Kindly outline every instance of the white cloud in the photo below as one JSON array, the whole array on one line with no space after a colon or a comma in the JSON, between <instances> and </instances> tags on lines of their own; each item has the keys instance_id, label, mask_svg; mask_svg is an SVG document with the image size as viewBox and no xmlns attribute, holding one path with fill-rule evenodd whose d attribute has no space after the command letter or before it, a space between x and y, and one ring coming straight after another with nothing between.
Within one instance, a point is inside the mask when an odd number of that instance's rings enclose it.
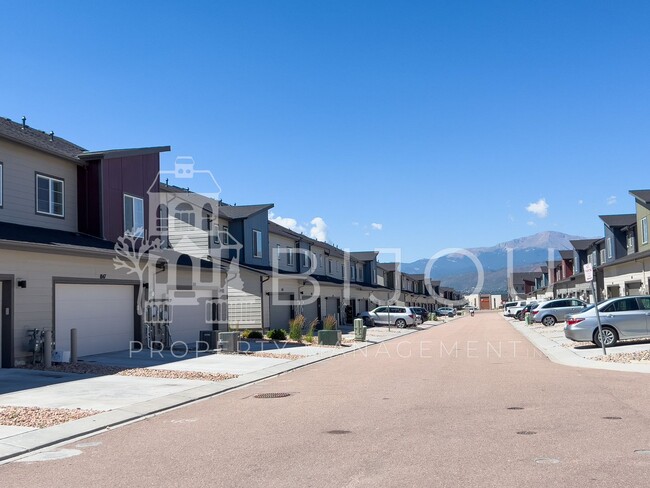
<instances>
[{"instance_id":1,"label":"white cloud","mask_svg":"<svg viewBox=\"0 0 650 488\"><path fill-rule=\"evenodd\" d=\"M548 213L549 206L545 199L546 198L540 198L537 202L531 203L526 207L527 211L534 214L539 218L543 218L547 217Z\"/></svg>"},{"instance_id":2,"label":"white cloud","mask_svg":"<svg viewBox=\"0 0 650 488\"><path fill-rule=\"evenodd\" d=\"M615 205L617 202L617 197L613 195L609 197L608 197L606 201L607 205Z\"/></svg>"},{"instance_id":3,"label":"white cloud","mask_svg":"<svg viewBox=\"0 0 650 488\"><path fill-rule=\"evenodd\" d=\"M359 226L359 222L353 221L352 224L353 226L357 227Z\"/></svg>"},{"instance_id":4,"label":"white cloud","mask_svg":"<svg viewBox=\"0 0 650 488\"><path fill-rule=\"evenodd\" d=\"M311 220L312 229L310 229L309 234L310 237L323 242L327 241L327 231L328 227L324 220L320 217L316 217Z\"/></svg>"},{"instance_id":5,"label":"white cloud","mask_svg":"<svg viewBox=\"0 0 650 488\"><path fill-rule=\"evenodd\" d=\"M296 219L277 216L277 217L271 212L269 215L269 220L270 220L277 224L290 229L295 232L304 233L305 229L303 226L299 225Z\"/></svg>"},{"instance_id":6,"label":"white cloud","mask_svg":"<svg viewBox=\"0 0 650 488\"><path fill-rule=\"evenodd\" d=\"M379 223L371 223L371 225L372 229L377 230L382 230L383 228L383 224Z\"/></svg>"},{"instance_id":7,"label":"white cloud","mask_svg":"<svg viewBox=\"0 0 650 488\"><path fill-rule=\"evenodd\" d=\"M583 205L584 201L581 199L579 200L578 201L578 205Z\"/></svg>"},{"instance_id":8,"label":"white cloud","mask_svg":"<svg viewBox=\"0 0 650 488\"><path fill-rule=\"evenodd\" d=\"M536 223L533 221L528 221L527 224L529 226L536 226Z\"/></svg>"}]
</instances>

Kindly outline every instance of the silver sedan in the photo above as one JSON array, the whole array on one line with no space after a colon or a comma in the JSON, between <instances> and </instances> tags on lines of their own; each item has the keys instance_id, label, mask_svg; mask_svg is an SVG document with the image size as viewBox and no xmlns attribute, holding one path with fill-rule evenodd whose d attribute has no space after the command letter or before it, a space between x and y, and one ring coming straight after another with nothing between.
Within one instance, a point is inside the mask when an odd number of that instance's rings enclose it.
<instances>
[{"instance_id":1,"label":"silver sedan","mask_svg":"<svg viewBox=\"0 0 650 488\"><path fill-rule=\"evenodd\" d=\"M622 339L630 339L650 337L650 296L629 296L609 299L597 305L600 315L605 346L612 346ZM565 335L568 339L579 342L592 342L601 347L601 338L599 334L595 306L592 305L579 313L568 316L564 330Z\"/></svg>"}]
</instances>

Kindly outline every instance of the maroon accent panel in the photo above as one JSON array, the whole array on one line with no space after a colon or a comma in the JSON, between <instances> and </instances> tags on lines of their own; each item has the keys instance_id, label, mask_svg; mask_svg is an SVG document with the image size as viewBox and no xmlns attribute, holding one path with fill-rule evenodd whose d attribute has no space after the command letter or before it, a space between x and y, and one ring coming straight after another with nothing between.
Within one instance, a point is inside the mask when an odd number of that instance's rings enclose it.
<instances>
[{"instance_id":1,"label":"maroon accent panel","mask_svg":"<svg viewBox=\"0 0 650 488\"><path fill-rule=\"evenodd\" d=\"M78 228L79 232L102 238L101 217L100 163L100 161L91 161L85 166L79 166L77 170L78 219Z\"/></svg>"},{"instance_id":2,"label":"maroon accent panel","mask_svg":"<svg viewBox=\"0 0 650 488\"><path fill-rule=\"evenodd\" d=\"M114 242L124 233L124 194L142 198L144 202L144 220L145 230L149 230L149 190L159 193L159 153L143 155L120 158L106 159L102 161L103 226L104 238Z\"/></svg>"}]
</instances>

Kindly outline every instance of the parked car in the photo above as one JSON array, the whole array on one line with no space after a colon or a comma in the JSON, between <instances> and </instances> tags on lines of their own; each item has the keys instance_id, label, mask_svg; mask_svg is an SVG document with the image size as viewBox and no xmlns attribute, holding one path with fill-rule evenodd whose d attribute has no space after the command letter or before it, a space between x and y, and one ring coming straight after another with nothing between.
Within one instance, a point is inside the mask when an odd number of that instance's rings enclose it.
<instances>
[{"instance_id":1,"label":"parked car","mask_svg":"<svg viewBox=\"0 0 650 488\"><path fill-rule=\"evenodd\" d=\"M399 306L379 307L369 312L370 316L374 322L375 325L394 325L399 328L402 328L416 325L416 314L411 308Z\"/></svg>"},{"instance_id":2,"label":"parked car","mask_svg":"<svg viewBox=\"0 0 650 488\"><path fill-rule=\"evenodd\" d=\"M440 316L444 316L453 317L456 315L456 311L454 308L450 307L441 307L436 310L436 315Z\"/></svg>"},{"instance_id":3,"label":"parked car","mask_svg":"<svg viewBox=\"0 0 650 488\"><path fill-rule=\"evenodd\" d=\"M519 301L511 302L506 303L504 310L504 315L507 316L514 317L518 311L519 311L527 305L527 303L524 299Z\"/></svg>"},{"instance_id":4,"label":"parked car","mask_svg":"<svg viewBox=\"0 0 650 488\"><path fill-rule=\"evenodd\" d=\"M420 319L422 323L426 322L429 318L429 312L425 309L421 307L410 307Z\"/></svg>"},{"instance_id":5,"label":"parked car","mask_svg":"<svg viewBox=\"0 0 650 488\"><path fill-rule=\"evenodd\" d=\"M526 313L529 313L539 305L539 303L537 302L531 302L524 307L515 314L515 318L521 321L523 321L525 318Z\"/></svg>"},{"instance_id":6,"label":"parked car","mask_svg":"<svg viewBox=\"0 0 650 488\"><path fill-rule=\"evenodd\" d=\"M557 322L565 322L567 315L578 313L586 307L586 303L577 299L556 299L541 304L536 308L532 310L534 322L541 323L546 326L553 326Z\"/></svg>"},{"instance_id":7,"label":"parked car","mask_svg":"<svg viewBox=\"0 0 650 488\"><path fill-rule=\"evenodd\" d=\"M650 296L620 297L609 299L597 305L600 315L605 346L613 346L621 339L629 339L650 337ZM579 342L592 342L600 347L601 343L596 314L595 305L591 305L579 313L568 316L564 330L565 337L571 340Z\"/></svg>"},{"instance_id":8,"label":"parked car","mask_svg":"<svg viewBox=\"0 0 650 488\"><path fill-rule=\"evenodd\" d=\"M357 318L361 318L363 321L363 325L369 327L374 327L375 323L373 318L370 314L370 312L365 311L360 313L357 316Z\"/></svg>"}]
</instances>

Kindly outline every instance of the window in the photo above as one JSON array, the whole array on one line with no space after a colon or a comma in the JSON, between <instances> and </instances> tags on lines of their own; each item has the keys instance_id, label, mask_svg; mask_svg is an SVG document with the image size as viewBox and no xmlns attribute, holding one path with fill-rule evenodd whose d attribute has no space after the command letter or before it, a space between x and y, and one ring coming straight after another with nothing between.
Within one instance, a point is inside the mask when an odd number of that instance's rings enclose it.
<instances>
[{"instance_id":1,"label":"window","mask_svg":"<svg viewBox=\"0 0 650 488\"><path fill-rule=\"evenodd\" d=\"M276 248L275 251L276 253L274 257L274 262L276 267L279 266L280 257L281 253L281 246L280 244L276 244Z\"/></svg>"},{"instance_id":2,"label":"window","mask_svg":"<svg viewBox=\"0 0 650 488\"><path fill-rule=\"evenodd\" d=\"M358 279L359 281L363 281L363 267L360 267L358 273L357 272Z\"/></svg>"},{"instance_id":3,"label":"window","mask_svg":"<svg viewBox=\"0 0 650 488\"><path fill-rule=\"evenodd\" d=\"M648 242L648 222L647 217L643 217L641 220L642 238L642 244L647 244Z\"/></svg>"},{"instance_id":4,"label":"window","mask_svg":"<svg viewBox=\"0 0 650 488\"><path fill-rule=\"evenodd\" d=\"M634 311L639 309L638 304L636 298L626 298L624 299L618 300L610 304L603 312L617 312Z\"/></svg>"},{"instance_id":5,"label":"window","mask_svg":"<svg viewBox=\"0 0 650 488\"><path fill-rule=\"evenodd\" d=\"M605 255L605 249L601 249L600 252L600 262L601 264L605 263L606 260Z\"/></svg>"},{"instance_id":6,"label":"window","mask_svg":"<svg viewBox=\"0 0 650 488\"><path fill-rule=\"evenodd\" d=\"M195 217L194 208L188 203L179 203L176 207L174 216L176 220L181 221L190 226L195 227Z\"/></svg>"},{"instance_id":7,"label":"window","mask_svg":"<svg viewBox=\"0 0 650 488\"><path fill-rule=\"evenodd\" d=\"M257 258L261 258L262 256L262 233L258 230L253 230L253 257Z\"/></svg>"},{"instance_id":8,"label":"window","mask_svg":"<svg viewBox=\"0 0 650 488\"><path fill-rule=\"evenodd\" d=\"M606 241L607 253L607 257L612 259L613 253L612 237L608 237Z\"/></svg>"},{"instance_id":9,"label":"window","mask_svg":"<svg viewBox=\"0 0 650 488\"><path fill-rule=\"evenodd\" d=\"M125 194L124 197L124 233L137 237L143 237L144 233L144 210L143 199Z\"/></svg>"},{"instance_id":10,"label":"window","mask_svg":"<svg viewBox=\"0 0 650 488\"><path fill-rule=\"evenodd\" d=\"M224 225L223 228L223 233L222 240L224 245L228 245L232 242L230 242L229 233L229 227Z\"/></svg>"},{"instance_id":11,"label":"window","mask_svg":"<svg viewBox=\"0 0 650 488\"><path fill-rule=\"evenodd\" d=\"M333 271L333 264L331 259L329 260L328 261L328 265L329 273L331 274Z\"/></svg>"},{"instance_id":12,"label":"window","mask_svg":"<svg viewBox=\"0 0 650 488\"><path fill-rule=\"evenodd\" d=\"M294 252L293 248L289 247L287 247L287 265L289 266L293 266L294 264Z\"/></svg>"},{"instance_id":13,"label":"window","mask_svg":"<svg viewBox=\"0 0 650 488\"><path fill-rule=\"evenodd\" d=\"M36 176L36 185L37 213L42 214L60 217L64 217L64 184L63 180L38 174Z\"/></svg>"},{"instance_id":14,"label":"window","mask_svg":"<svg viewBox=\"0 0 650 488\"><path fill-rule=\"evenodd\" d=\"M1 161L0 164L0 209L3 205L3 165Z\"/></svg>"},{"instance_id":15,"label":"window","mask_svg":"<svg viewBox=\"0 0 650 488\"><path fill-rule=\"evenodd\" d=\"M355 271L356 269L354 265L350 265L350 279L354 281L356 278Z\"/></svg>"}]
</instances>

